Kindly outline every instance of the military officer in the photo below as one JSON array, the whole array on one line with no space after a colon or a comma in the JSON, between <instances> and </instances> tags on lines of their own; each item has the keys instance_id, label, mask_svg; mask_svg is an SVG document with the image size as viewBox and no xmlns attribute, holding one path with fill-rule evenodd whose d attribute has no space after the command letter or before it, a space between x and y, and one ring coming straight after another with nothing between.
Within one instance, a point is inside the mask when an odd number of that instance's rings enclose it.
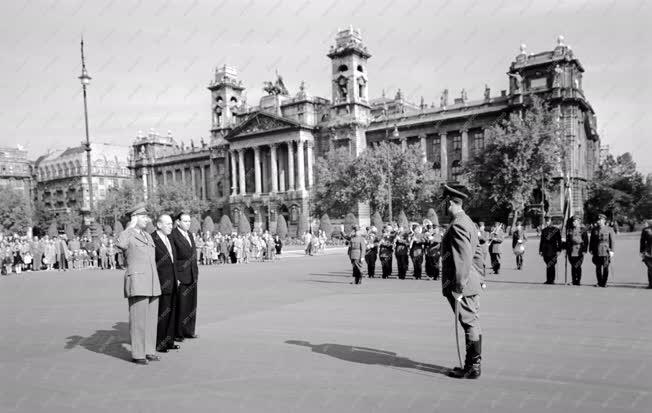
<instances>
[{"instance_id":1,"label":"military officer","mask_svg":"<svg viewBox=\"0 0 652 413\"><path fill-rule=\"evenodd\" d=\"M492 267L494 274L499 274L501 265L501 245L504 238L504 234L501 228L501 223L496 222L490 234L489 243L489 251Z\"/></svg>"},{"instance_id":2,"label":"military officer","mask_svg":"<svg viewBox=\"0 0 652 413\"><path fill-rule=\"evenodd\" d=\"M565 247L568 260L571 266L572 284L575 285L580 285L582 274L582 266L584 254L587 252L589 242L587 233L581 226L581 220L579 216L576 215L572 217L571 224L568 229L566 235Z\"/></svg>"},{"instance_id":3,"label":"military officer","mask_svg":"<svg viewBox=\"0 0 652 413\"><path fill-rule=\"evenodd\" d=\"M438 225L433 225L427 234L425 244L425 267L426 275L430 277L434 280L438 280L440 277L440 268L441 246L442 235L441 234Z\"/></svg>"},{"instance_id":4,"label":"military officer","mask_svg":"<svg viewBox=\"0 0 652 413\"><path fill-rule=\"evenodd\" d=\"M599 213L598 218L597 226L593 228L590 238L589 250L592 255L592 261L596 268L596 274L597 282L596 287L606 287L609 271L609 265L614 254L615 240L615 235L613 229L606 225L606 216Z\"/></svg>"},{"instance_id":5,"label":"military officer","mask_svg":"<svg viewBox=\"0 0 652 413\"><path fill-rule=\"evenodd\" d=\"M365 260L367 264L367 273L369 278L375 278L375 266L376 260L378 253L378 249L380 240L377 233L377 229L374 225L369 229L366 241L367 241L367 248L365 256Z\"/></svg>"},{"instance_id":6,"label":"military officer","mask_svg":"<svg viewBox=\"0 0 652 413\"><path fill-rule=\"evenodd\" d=\"M424 243L425 241L424 235L422 232L422 226L417 225L414 230L415 231L410 241L409 251L412 259L413 267L413 273L414 279L421 279L422 272Z\"/></svg>"},{"instance_id":7,"label":"military officer","mask_svg":"<svg viewBox=\"0 0 652 413\"><path fill-rule=\"evenodd\" d=\"M124 297L128 298L129 308L129 321L132 357L132 361L138 364L145 365L150 361L157 361L161 359L155 353L157 331L158 301L161 291L155 256L155 245L150 235L145 230L149 221L144 203L139 203L130 210L131 221L125 230L119 235L116 245L124 252L126 263L126 271L124 277Z\"/></svg>"},{"instance_id":8,"label":"military officer","mask_svg":"<svg viewBox=\"0 0 652 413\"><path fill-rule=\"evenodd\" d=\"M648 219L646 223L646 227L642 231L640 241L640 253L644 263L647 267L648 282L649 284L647 288L652 290L652 219Z\"/></svg>"},{"instance_id":9,"label":"military officer","mask_svg":"<svg viewBox=\"0 0 652 413\"><path fill-rule=\"evenodd\" d=\"M513 232L512 237L512 248L516 256L516 260L517 270L521 270L523 263L523 258L525 251L525 241L528 239L523 228L521 221L517 221L516 226Z\"/></svg>"},{"instance_id":10,"label":"military officer","mask_svg":"<svg viewBox=\"0 0 652 413\"><path fill-rule=\"evenodd\" d=\"M540 240L539 253L543 258L546 265L546 280L545 284L554 284L556 276L556 268L557 258L562 248L562 242L560 230L555 226L552 225L552 221L550 216L546 216L545 221L546 227L542 229Z\"/></svg>"},{"instance_id":11,"label":"military officer","mask_svg":"<svg viewBox=\"0 0 652 413\"><path fill-rule=\"evenodd\" d=\"M394 248L394 240L391 234L391 230L386 227L383 233L383 237L379 242L379 258L381 263L382 271L382 278L385 279L391 275L392 271L392 256Z\"/></svg>"},{"instance_id":12,"label":"military officer","mask_svg":"<svg viewBox=\"0 0 652 413\"><path fill-rule=\"evenodd\" d=\"M349 245L348 254L352 264L353 274L354 280L351 284L360 284L362 276L362 268L366 251L366 241L364 237L363 238L362 233L359 229L351 239Z\"/></svg>"},{"instance_id":13,"label":"military officer","mask_svg":"<svg viewBox=\"0 0 652 413\"><path fill-rule=\"evenodd\" d=\"M482 251L478 238L478 229L462 208L462 204L469 196L444 184L443 199L447 214L452 215L452 220L442 239L441 249L442 257L442 291L454 311L458 308L459 321L465 332L466 352L464 367L453 369L448 375L458 378L477 379L481 374L481 357L482 335L479 319L479 295L481 288Z\"/></svg>"}]
</instances>

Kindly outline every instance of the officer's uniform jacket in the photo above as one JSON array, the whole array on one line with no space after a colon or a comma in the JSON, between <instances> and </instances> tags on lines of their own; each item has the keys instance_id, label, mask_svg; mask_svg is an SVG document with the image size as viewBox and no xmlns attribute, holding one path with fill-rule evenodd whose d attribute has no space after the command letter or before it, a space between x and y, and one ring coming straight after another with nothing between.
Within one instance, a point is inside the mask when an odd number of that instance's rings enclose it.
<instances>
[{"instance_id":1,"label":"officer's uniform jacket","mask_svg":"<svg viewBox=\"0 0 652 413\"><path fill-rule=\"evenodd\" d=\"M578 257L582 255L587 252L589 243L588 235L586 231L581 228L572 228L568 230L566 237L566 252L569 257Z\"/></svg>"},{"instance_id":2,"label":"officer's uniform jacket","mask_svg":"<svg viewBox=\"0 0 652 413\"><path fill-rule=\"evenodd\" d=\"M362 259L365 255L366 251L366 240L361 236L355 236L350 239L349 249L348 253L351 260L358 260Z\"/></svg>"},{"instance_id":3,"label":"officer's uniform jacket","mask_svg":"<svg viewBox=\"0 0 652 413\"><path fill-rule=\"evenodd\" d=\"M615 243L615 235L613 229L606 225L594 228L591 233L589 252L595 257L608 257L610 251L614 251Z\"/></svg>"},{"instance_id":4,"label":"officer's uniform jacket","mask_svg":"<svg viewBox=\"0 0 652 413\"><path fill-rule=\"evenodd\" d=\"M545 257L556 257L558 253L562 250L562 246L561 231L556 227L551 225L544 228L541 233L539 249L540 254Z\"/></svg>"},{"instance_id":5,"label":"officer's uniform jacket","mask_svg":"<svg viewBox=\"0 0 652 413\"><path fill-rule=\"evenodd\" d=\"M442 286L443 294L447 295L452 291L468 296L479 294L481 290L482 252L478 238L478 229L469 217L462 211L456 214L443 237L441 245L442 263Z\"/></svg>"},{"instance_id":6,"label":"officer's uniform jacket","mask_svg":"<svg viewBox=\"0 0 652 413\"><path fill-rule=\"evenodd\" d=\"M124 276L124 294L125 298L139 296L157 296L161 295L160 283L158 276L155 255L155 245L150 235L144 231L140 231L135 228L127 228L119 236L117 240L116 246L122 250L126 259L126 270Z\"/></svg>"}]
</instances>

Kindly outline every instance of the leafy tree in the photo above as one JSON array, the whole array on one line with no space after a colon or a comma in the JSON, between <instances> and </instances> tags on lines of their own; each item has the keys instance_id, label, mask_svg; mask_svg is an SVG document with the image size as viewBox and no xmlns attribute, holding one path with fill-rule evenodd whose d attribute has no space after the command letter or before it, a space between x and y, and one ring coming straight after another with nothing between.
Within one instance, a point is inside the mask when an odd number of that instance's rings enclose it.
<instances>
[{"instance_id":1,"label":"leafy tree","mask_svg":"<svg viewBox=\"0 0 652 413\"><path fill-rule=\"evenodd\" d=\"M32 226L32 213L29 199L22 192L10 187L4 186L0 188L0 227L6 230L23 234L26 233L28 228Z\"/></svg>"},{"instance_id":2,"label":"leafy tree","mask_svg":"<svg viewBox=\"0 0 652 413\"><path fill-rule=\"evenodd\" d=\"M180 183L172 183L164 186L157 186L155 191L148 197L147 204L147 208L153 217L157 217L162 214L167 214L174 216L182 212L188 213L192 216L201 215L209 209L210 205L206 200L198 199L191 187Z\"/></svg>"},{"instance_id":3,"label":"leafy tree","mask_svg":"<svg viewBox=\"0 0 652 413\"><path fill-rule=\"evenodd\" d=\"M345 215L344 224L344 232L346 235L350 234L353 229L353 226L357 224L357 220L354 214L350 213L349 213Z\"/></svg>"},{"instance_id":4,"label":"leafy tree","mask_svg":"<svg viewBox=\"0 0 652 413\"><path fill-rule=\"evenodd\" d=\"M46 207L43 201L38 200L34 204L32 221L35 228L41 234L46 234L52 220L56 218L56 216L50 209Z\"/></svg>"},{"instance_id":5,"label":"leafy tree","mask_svg":"<svg viewBox=\"0 0 652 413\"><path fill-rule=\"evenodd\" d=\"M48 229L48 234L50 237L54 237L58 235L59 234L58 229L57 222L53 220L50 225Z\"/></svg>"},{"instance_id":6,"label":"leafy tree","mask_svg":"<svg viewBox=\"0 0 652 413\"><path fill-rule=\"evenodd\" d=\"M116 220L113 227L113 235L117 237L120 233L124 231L124 228L122 224L119 220Z\"/></svg>"},{"instance_id":7,"label":"leafy tree","mask_svg":"<svg viewBox=\"0 0 652 413\"><path fill-rule=\"evenodd\" d=\"M476 156L465 168L471 192L483 195L496 206L508 205L513 215L513 225L523 211L534 190L540 186L542 176L549 178L558 174L559 161L567 158L565 152L558 123L554 112L546 107L540 99L533 96L523 114L514 113L488 130L488 136L482 156Z\"/></svg>"},{"instance_id":8,"label":"leafy tree","mask_svg":"<svg viewBox=\"0 0 652 413\"><path fill-rule=\"evenodd\" d=\"M330 237L333 231L332 225L329 217L328 214L324 214L321 216L319 228L322 232L323 230L327 238L331 238Z\"/></svg>"},{"instance_id":9,"label":"leafy tree","mask_svg":"<svg viewBox=\"0 0 652 413\"><path fill-rule=\"evenodd\" d=\"M202 226L202 230L204 233L208 232L213 233L215 229L215 226L212 219L210 215L205 217Z\"/></svg>"},{"instance_id":10,"label":"leafy tree","mask_svg":"<svg viewBox=\"0 0 652 413\"><path fill-rule=\"evenodd\" d=\"M433 225L439 225L439 222L438 217L435 210L433 208L429 208L425 217L433 223Z\"/></svg>"},{"instance_id":11,"label":"leafy tree","mask_svg":"<svg viewBox=\"0 0 652 413\"><path fill-rule=\"evenodd\" d=\"M408 219L404 210L401 210L398 216L398 218L397 222L400 227L403 227L404 230L407 230L409 227L409 223Z\"/></svg>"},{"instance_id":12,"label":"leafy tree","mask_svg":"<svg viewBox=\"0 0 652 413\"><path fill-rule=\"evenodd\" d=\"M59 226L67 227L65 226L71 226L74 232L80 233L83 222L82 216L80 215L79 211L75 210L71 210L70 212L65 213L61 213L56 216L56 220Z\"/></svg>"},{"instance_id":13,"label":"leafy tree","mask_svg":"<svg viewBox=\"0 0 652 413\"><path fill-rule=\"evenodd\" d=\"M297 237L299 238L303 235L305 231L309 230L309 223L304 213L301 213L299 217L297 228Z\"/></svg>"},{"instance_id":14,"label":"leafy tree","mask_svg":"<svg viewBox=\"0 0 652 413\"><path fill-rule=\"evenodd\" d=\"M189 229L191 233L196 234L200 231L201 227L201 225L199 221L196 216L192 216L191 219L190 227Z\"/></svg>"},{"instance_id":15,"label":"leafy tree","mask_svg":"<svg viewBox=\"0 0 652 413\"><path fill-rule=\"evenodd\" d=\"M66 224L64 228L64 232L69 240L73 239L75 237L75 233L73 228L71 224Z\"/></svg>"},{"instance_id":16,"label":"leafy tree","mask_svg":"<svg viewBox=\"0 0 652 413\"><path fill-rule=\"evenodd\" d=\"M279 214L278 215L277 220L276 233L278 234L281 239L285 239L287 237L288 233L288 228L287 223L283 215Z\"/></svg>"},{"instance_id":17,"label":"leafy tree","mask_svg":"<svg viewBox=\"0 0 652 413\"><path fill-rule=\"evenodd\" d=\"M233 226L231 221L228 215L224 214L220 219L219 226L219 232L223 234L231 234L233 231Z\"/></svg>"},{"instance_id":18,"label":"leafy tree","mask_svg":"<svg viewBox=\"0 0 652 413\"><path fill-rule=\"evenodd\" d=\"M384 223L380 214L379 211L375 211L372 215L371 217L371 221L372 225L376 227L379 231L381 231L384 225Z\"/></svg>"},{"instance_id":19,"label":"leafy tree","mask_svg":"<svg viewBox=\"0 0 652 413\"><path fill-rule=\"evenodd\" d=\"M243 211L241 211L239 220L238 225L238 233L241 234L247 234L251 232L251 226L249 221L247 217L245 216Z\"/></svg>"},{"instance_id":20,"label":"leafy tree","mask_svg":"<svg viewBox=\"0 0 652 413\"><path fill-rule=\"evenodd\" d=\"M122 220L128 220L127 212L138 202L142 202L144 198L142 183L135 181L128 181L119 186L114 186L108 189L105 198L97 203L97 213L98 219L111 218L115 221Z\"/></svg>"},{"instance_id":21,"label":"leafy tree","mask_svg":"<svg viewBox=\"0 0 652 413\"><path fill-rule=\"evenodd\" d=\"M336 216L342 216L353 210L357 203L357 198L356 189L352 182L352 178L355 174L354 165L354 159L350 154L348 148L339 148L330 151L323 157L318 158L315 163L315 173L314 198L313 203L315 207L315 212L319 215L326 213L332 214Z\"/></svg>"}]
</instances>

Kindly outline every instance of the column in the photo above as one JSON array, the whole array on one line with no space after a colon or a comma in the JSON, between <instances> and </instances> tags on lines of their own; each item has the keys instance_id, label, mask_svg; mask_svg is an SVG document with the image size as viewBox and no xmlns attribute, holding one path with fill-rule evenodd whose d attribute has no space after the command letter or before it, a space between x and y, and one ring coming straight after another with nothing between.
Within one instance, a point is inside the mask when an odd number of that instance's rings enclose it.
<instances>
[{"instance_id":1,"label":"column","mask_svg":"<svg viewBox=\"0 0 652 413\"><path fill-rule=\"evenodd\" d=\"M272 183L271 192L274 193L278 192L278 175L277 158L277 154L276 152L277 148L277 144L274 143L270 145L271 172L271 181Z\"/></svg>"},{"instance_id":2,"label":"column","mask_svg":"<svg viewBox=\"0 0 652 413\"><path fill-rule=\"evenodd\" d=\"M445 132L440 134L440 144L441 144L440 148L441 160L440 164L441 168L441 176L445 181L448 180L448 167L447 144L447 136Z\"/></svg>"},{"instance_id":3,"label":"column","mask_svg":"<svg viewBox=\"0 0 652 413\"><path fill-rule=\"evenodd\" d=\"M181 173L181 181L182 185L184 185L186 184L185 177L185 167L183 164L180 169Z\"/></svg>"},{"instance_id":4,"label":"column","mask_svg":"<svg viewBox=\"0 0 652 413\"><path fill-rule=\"evenodd\" d=\"M306 143L307 147L306 152L307 150L306 156L307 154L307 164L308 184L308 188L312 188L313 184L313 171L314 157L313 150L314 142L312 141L307 141Z\"/></svg>"},{"instance_id":5,"label":"column","mask_svg":"<svg viewBox=\"0 0 652 413\"><path fill-rule=\"evenodd\" d=\"M260 194L261 192L261 179L260 156L260 147L255 145L254 150L254 162L255 184L255 194Z\"/></svg>"},{"instance_id":6,"label":"column","mask_svg":"<svg viewBox=\"0 0 652 413\"><path fill-rule=\"evenodd\" d=\"M238 182L237 177L236 160L235 151L230 151L231 173L231 178L232 184L231 191L231 195L234 196L237 194L237 184Z\"/></svg>"},{"instance_id":7,"label":"column","mask_svg":"<svg viewBox=\"0 0 652 413\"><path fill-rule=\"evenodd\" d=\"M157 182L157 173L152 167L152 178L151 182L152 190L154 191L156 190Z\"/></svg>"},{"instance_id":8,"label":"column","mask_svg":"<svg viewBox=\"0 0 652 413\"><path fill-rule=\"evenodd\" d=\"M297 164L298 173L297 177L298 181L296 189L299 190L305 190L305 178L304 171L305 173L304 156L304 142L300 140L297 143L297 160L298 166Z\"/></svg>"},{"instance_id":9,"label":"column","mask_svg":"<svg viewBox=\"0 0 652 413\"><path fill-rule=\"evenodd\" d=\"M206 188L205 169L205 165L202 165L201 168L201 187L200 185L201 191L201 198L203 199L207 199Z\"/></svg>"},{"instance_id":10,"label":"column","mask_svg":"<svg viewBox=\"0 0 652 413\"><path fill-rule=\"evenodd\" d=\"M246 183L245 179L244 160L244 149L240 149L239 151L238 149L238 168L240 195L245 195L246 193Z\"/></svg>"},{"instance_id":11,"label":"column","mask_svg":"<svg viewBox=\"0 0 652 413\"><path fill-rule=\"evenodd\" d=\"M294 160L293 145L293 141L287 142L288 160L288 186L287 191L291 191L295 189L294 174Z\"/></svg>"},{"instance_id":12,"label":"column","mask_svg":"<svg viewBox=\"0 0 652 413\"><path fill-rule=\"evenodd\" d=\"M469 149L468 134L468 130L464 128L461 132L461 149L462 153L461 156L462 164L466 164L468 160L469 156Z\"/></svg>"},{"instance_id":13,"label":"column","mask_svg":"<svg viewBox=\"0 0 652 413\"><path fill-rule=\"evenodd\" d=\"M424 163L424 165L427 161L427 149L426 136L425 134L421 134L420 136L420 140L422 155L422 163Z\"/></svg>"},{"instance_id":14,"label":"column","mask_svg":"<svg viewBox=\"0 0 652 413\"><path fill-rule=\"evenodd\" d=\"M167 169L164 169L163 172L163 185L166 186L167 186Z\"/></svg>"},{"instance_id":15,"label":"column","mask_svg":"<svg viewBox=\"0 0 652 413\"><path fill-rule=\"evenodd\" d=\"M197 194L196 185L195 171L195 167L193 164L190 169L191 181L193 195L197 197L201 194Z\"/></svg>"}]
</instances>

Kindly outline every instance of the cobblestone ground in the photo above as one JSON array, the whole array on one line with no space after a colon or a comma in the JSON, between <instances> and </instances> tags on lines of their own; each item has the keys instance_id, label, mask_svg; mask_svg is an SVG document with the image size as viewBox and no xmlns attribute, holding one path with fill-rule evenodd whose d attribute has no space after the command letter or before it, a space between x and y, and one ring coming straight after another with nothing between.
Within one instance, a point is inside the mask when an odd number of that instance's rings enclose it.
<instances>
[{"instance_id":1,"label":"cobblestone ground","mask_svg":"<svg viewBox=\"0 0 652 413\"><path fill-rule=\"evenodd\" d=\"M646 278L637 251L638 235L620 235L609 289L594 288L595 279L590 262L585 262L583 287L541 285L545 278L543 261L536 254L537 239L530 242L523 271L516 271L513 255L507 250L501 275L488 277L488 288L481 298L482 324L484 332L483 377L476 381L458 381L441 374L457 363L452 315L436 281L364 279L361 286L350 285L349 265L341 248L323 256L305 257L296 252L275 263L201 267L198 324L199 340L182 342L180 351L162 354L162 361L139 367L129 362L126 301L122 297L122 274L117 271L100 272L34 273L0 278L2 337L0 344L0 412L110 411L115 412L435 412L447 411L544 412L652 412L652 291L644 289ZM559 264L560 277L563 281L563 264Z\"/></svg>"}]
</instances>

